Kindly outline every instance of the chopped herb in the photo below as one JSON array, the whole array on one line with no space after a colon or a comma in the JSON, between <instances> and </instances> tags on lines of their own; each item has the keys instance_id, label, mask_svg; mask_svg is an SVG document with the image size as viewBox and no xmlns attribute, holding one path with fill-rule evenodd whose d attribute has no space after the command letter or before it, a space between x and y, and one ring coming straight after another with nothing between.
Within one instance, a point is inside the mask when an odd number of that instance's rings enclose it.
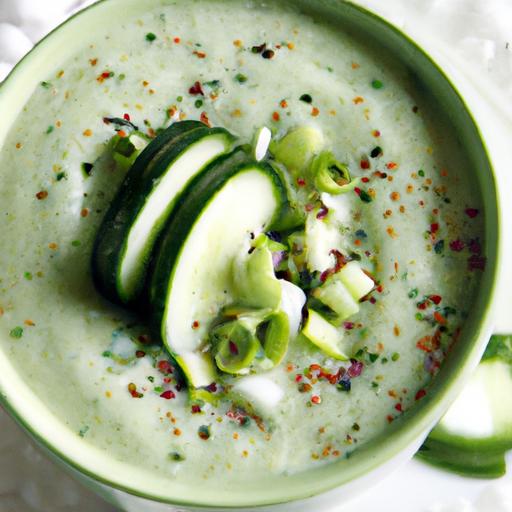
<instances>
[{"instance_id":1,"label":"chopped herb","mask_svg":"<svg viewBox=\"0 0 512 512\"><path fill-rule=\"evenodd\" d=\"M123 73L122 73L118 75L119 80L122 81L126 78L126 75Z\"/></svg>"},{"instance_id":2,"label":"chopped herb","mask_svg":"<svg viewBox=\"0 0 512 512\"><path fill-rule=\"evenodd\" d=\"M86 177L90 177L92 174L93 164L85 162L82 162L81 167L82 171L85 176Z\"/></svg>"},{"instance_id":3,"label":"chopped herb","mask_svg":"<svg viewBox=\"0 0 512 512\"><path fill-rule=\"evenodd\" d=\"M158 37L154 34L155 33L150 32L148 33L147 33L145 37L147 41L152 42Z\"/></svg>"},{"instance_id":4,"label":"chopped herb","mask_svg":"<svg viewBox=\"0 0 512 512\"><path fill-rule=\"evenodd\" d=\"M33 278L32 273L28 272L26 272L25 271L24 276L25 279L30 281Z\"/></svg>"},{"instance_id":5,"label":"chopped herb","mask_svg":"<svg viewBox=\"0 0 512 512\"><path fill-rule=\"evenodd\" d=\"M251 49L252 53L257 54L262 53L266 48L266 43L263 43L263 44L255 46L254 45Z\"/></svg>"},{"instance_id":6,"label":"chopped herb","mask_svg":"<svg viewBox=\"0 0 512 512\"><path fill-rule=\"evenodd\" d=\"M79 431L79 436L83 438L88 431L89 431L90 427L86 425L87 426L82 427Z\"/></svg>"},{"instance_id":7,"label":"chopped herb","mask_svg":"<svg viewBox=\"0 0 512 512\"><path fill-rule=\"evenodd\" d=\"M170 460L178 462L185 460L185 456L182 454L178 452L172 452L168 455Z\"/></svg>"},{"instance_id":8,"label":"chopped herb","mask_svg":"<svg viewBox=\"0 0 512 512\"><path fill-rule=\"evenodd\" d=\"M210 427L206 425L203 425L199 427L198 432L198 436L203 440L207 440L210 438L211 434Z\"/></svg>"},{"instance_id":9,"label":"chopped herb","mask_svg":"<svg viewBox=\"0 0 512 512\"><path fill-rule=\"evenodd\" d=\"M408 297L412 299L416 298L418 295L418 290L419 289L415 288L411 290L410 290L408 294Z\"/></svg>"},{"instance_id":10,"label":"chopped herb","mask_svg":"<svg viewBox=\"0 0 512 512\"><path fill-rule=\"evenodd\" d=\"M363 202L368 203L372 202L372 198L366 190L361 189L359 195L360 198Z\"/></svg>"},{"instance_id":11,"label":"chopped herb","mask_svg":"<svg viewBox=\"0 0 512 512\"><path fill-rule=\"evenodd\" d=\"M334 70L330 65L329 67L328 65L327 70L332 73Z\"/></svg>"},{"instance_id":12,"label":"chopped herb","mask_svg":"<svg viewBox=\"0 0 512 512\"><path fill-rule=\"evenodd\" d=\"M199 99L197 99L194 104L196 108L201 108L203 105L203 100Z\"/></svg>"},{"instance_id":13,"label":"chopped herb","mask_svg":"<svg viewBox=\"0 0 512 512\"><path fill-rule=\"evenodd\" d=\"M182 102L183 100L183 96L178 96L176 99L177 102Z\"/></svg>"},{"instance_id":14,"label":"chopped herb","mask_svg":"<svg viewBox=\"0 0 512 512\"><path fill-rule=\"evenodd\" d=\"M52 125L48 126L48 127L45 133L48 134L52 133L54 131L54 127L55 126Z\"/></svg>"},{"instance_id":15,"label":"chopped herb","mask_svg":"<svg viewBox=\"0 0 512 512\"><path fill-rule=\"evenodd\" d=\"M424 177L425 175L425 174L424 170L420 169L418 172L418 174L420 177Z\"/></svg>"},{"instance_id":16,"label":"chopped herb","mask_svg":"<svg viewBox=\"0 0 512 512\"><path fill-rule=\"evenodd\" d=\"M46 81L42 81L41 84L42 87L46 89L49 89L52 85L51 83Z\"/></svg>"},{"instance_id":17,"label":"chopped herb","mask_svg":"<svg viewBox=\"0 0 512 512\"><path fill-rule=\"evenodd\" d=\"M423 315L420 313L416 313L415 315L415 319L419 321L423 320Z\"/></svg>"},{"instance_id":18,"label":"chopped herb","mask_svg":"<svg viewBox=\"0 0 512 512\"><path fill-rule=\"evenodd\" d=\"M370 155L372 158L376 158L382 155L383 153L383 151L381 147L380 146L376 146L371 152Z\"/></svg>"},{"instance_id":19,"label":"chopped herb","mask_svg":"<svg viewBox=\"0 0 512 512\"><path fill-rule=\"evenodd\" d=\"M371 84L374 89L379 89L383 88L383 85L382 81L376 79L374 80L373 80Z\"/></svg>"},{"instance_id":20,"label":"chopped herb","mask_svg":"<svg viewBox=\"0 0 512 512\"><path fill-rule=\"evenodd\" d=\"M241 73L239 73L235 76L235 80L240 83L244 83L247 82L248 78L247 76Z\"/></svg>"},{"instance_id":21,"label":"chopped herb","mask_svg":"<svg viewBox=\"0 0 512 512\"><path fill-rule=\"evenodd\" d=\"M355 233L355 235L359 238L367 238L367 233L362 229L358 229Z\"/></svg>"},{"instance_id":22,"label":"chopped herb","mask_svg":"<svg viewBox=\"0 0 512 512\"><path fill-rule=\"evenodd\" d=\"M434 244L434 250L436 254L440 254L443 253L445 244L444 240L440 240Z\"/></svg>"},{"instance_id":23,"label":"chopped herb","mask_svg":"<svg viewBox=\"0 0 512 512\"><path fill-rule=\"evenodd\" d=\"M396 362L400 358L400 354L398 352L394 352L391 357L392 361Z\"/></svg>"},{"instance_id":24,"label":"chopped herb","mask_svg":"<svg viewBox=\"0 0 512 512\"><path fill-rule=\"evenodd\" d=\"M388 358L384 357L381 359L381 363L384 364L388 363Z\"/></svg>"},{"instance_id":25,"label":"chopped herb","mask_svg":"<svg viewBox=\"0 0 512 512\"><path fill-rule=\"evenodd\" d=\"M221 84L221 81L217 79L216 80L212 80L210 81L204 82L204 85L210 88L214 91L216 91L220 88Z\"/></svg>"},{"instance_id":26,"label":"chopped herb","mask_svg":"<svg viewBox=\"0 0 512 512\"><path fill-rule=\"evenodd\" d=\"M373 363L379 358L379 354L375 353L368 353L368 356L371 363Z\"/></svg>"},{"instance_id":27,"label":"chopped herb","mask_svg":"<svg viewBox=\"0 0 512 512\"><path fill-rule=\"evenodd\" d=\"M23 329L21 326L17 326L10 331L10 335L12 338L19 339L23 336Z\"/></svg>"},{"instance_id":28,"label":"chopped herb","mask_svg":"<svg viewBox=\"0 0 512 512\"><path fill-rule=\"evenodd\" d=\"M79 247L81 245L81 241L79 240L73 240L71 243L72 246L75 247Z\"/></svg>"},{"instance_id":29,"label":"chopped herb","mask_svg":"<svg viewBox=\"0 0 512 512\"><path fill-rule=\"evenodd\" d=\"M149 376L147 377L148 381L149 381L153 383L154 382L154 378L153 376Z\"/></svg>"},{"instance_id":30,"label":"chopped herb","mask_svg":"<svg viewBox=\"0 0 512 512\"><path fill-rule=\"evenodd\" d=\"M58 173L57 172L56 179L58 181L60 181L64 179L67 179L67 173L66 173L62 171Z\"/></svg>"},{"instance_id":31,"label":"chopped herb","mask_svg":"<svg viewBox=\"0 0 512 512\"><path fill-rule=\"evenodd\" d=\"M108 358L112 357L112 352L107 350L102 353L102 356Z\"/></svg>"},{"instance_id":32,"label":"chopped herb","mask_svg":"<svg viewBox=\"0 0 512 512\"><path fill-rule=\"evenodd\" d=\"M306 94L301 95L299 99L300 99L300 101L310 104L313 102L313 99L311 95L306 93Z\"/></svg>"}]
</instances>

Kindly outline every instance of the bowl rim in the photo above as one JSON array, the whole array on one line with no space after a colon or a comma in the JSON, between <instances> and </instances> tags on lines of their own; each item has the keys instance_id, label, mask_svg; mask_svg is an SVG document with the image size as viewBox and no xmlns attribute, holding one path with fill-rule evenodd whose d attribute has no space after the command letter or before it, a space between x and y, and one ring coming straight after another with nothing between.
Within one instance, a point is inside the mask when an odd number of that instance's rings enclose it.
<instances>
[{"instance_id":1,"label":"bowl rim","mask_svg":"<svg viewBox=\"0 0 512 512\"><path fill-rule=\"evenodd\" d=\"M100 484L141 498L173 505L205 507L209 509L269 506L307 499L350 483L370 473L423 437L453 401L479 360L490 333L491 313L495 295L497 278L502 259L501 241L498 236L501 226L501 212L496 177L485 141L468 105L452 81L430 55L404 32L376 13L349 0L333 0L332 2L353 10L357 15L368 18L381 28L392 32L416 53L422 56L424 60L458 99L461 108L470 122L480 144L481 155L485 160L488 186L481 194L492 197L492 201L486 204L485 215L492 220L493 231L489 231L489 218L486 225L487 275L487 296L479 307L481 316L477 327L467 337L467 348L459 365L448 373L446 369L442 384L438 376L432 387L433 392L414 408L413 414L406 417L405 421L399 420L392 426L391 435L384 446L379 446L377 456L373 453L369 456L368 451L376 449L372 441L358 452L366 455L366 464L360 464L346 479L332 474L337 463L327 465L331 474L320 483L321 478L328 472L317 471L316 478L303 479L303 484L296 487L296 495L277 495L273 498L259 497L249 502L239 498L229 499L229 492L224 498L216 499L222 492L218 491L206 501L198 497L199 493L192 497L184 495L172 497L172 492L165 496L143 491L142 485L138 488L124 485L112 477L101 476L99 471L84 466L75 461L77 454L66 453L57 443L53 443L40 433L33 420L29 420L19 412L11 399L4 383L0 381L0 403L25 431L47 451L70 468ZM96 10L98 15L102 6L115 3L121 0L100 0L71 16L42 39L13 69L0 86L0 104L9 95L22 71L29 67L66 27ZM315 470L309 469L302 473L307 476L315 476ZM316 481L316 485L311 485L311 481ZM3 143L0 139L0 152Z\"/></svg>"}]
</instances>

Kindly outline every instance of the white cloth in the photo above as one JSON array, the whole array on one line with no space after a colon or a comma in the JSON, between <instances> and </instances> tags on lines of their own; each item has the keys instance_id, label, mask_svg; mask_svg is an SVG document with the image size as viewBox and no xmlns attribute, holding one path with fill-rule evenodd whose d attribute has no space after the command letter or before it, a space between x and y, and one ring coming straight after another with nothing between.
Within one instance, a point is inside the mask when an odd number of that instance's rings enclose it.
<instances>
[{"instance_id":1,"label":"white cloth","mask_svg":"<svg viewBox=\"0 0 512 512\"><path fill-rule=\"evenodd\" d=\"M421 32L424 41L429 38L472 65L474 74L488 77L505 100L512 101L512 0L353 0L376 11L413 36ZM6 414L0 411L0 512L111 512L115 510L80 486L37 451ZM343 512L369 512L377 509L384 512L485 512L492 510L499 512L512 512L512 486L508 478L508 485L492 484L467 480L428 468L416 462L411 462L407 467L348 507L331 509ZM77 9L94 0L0 0L0 82L12 67L30 48L33 44Z\"/></svg>"}]
</instances>

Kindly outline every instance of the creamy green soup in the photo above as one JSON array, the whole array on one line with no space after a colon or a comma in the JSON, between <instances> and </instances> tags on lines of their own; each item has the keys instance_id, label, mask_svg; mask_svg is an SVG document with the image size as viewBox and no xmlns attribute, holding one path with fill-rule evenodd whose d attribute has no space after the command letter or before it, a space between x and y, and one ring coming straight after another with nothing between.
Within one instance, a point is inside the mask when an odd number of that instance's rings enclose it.
<instances>
[{"instance_id":1,"label":"creamy green soup","mask_svg":"<svg viewBox=\"0 0 512 512\"><path fill-rule=\"evenodd\" d=\"M53 415L89 445L97 447L118 460L185 482L206 481L223 488L267 474L295 473L347 457L360 446L379 435L429 393L429 386L461 331L485 264L480 196L467 180L469 164L449 121L406 69L392 61L387 54L324 20L299 13L296 9L255 2L185 1L154 2L154 7L128 19L121 12L108 31L95 34L81 52L62 64L38 86L11 129L0 154L0 203L2 247L0 254L0 344L26 382ZM340 327L351 350L351 360L335 361L302 336L292 340L283 363L263 375L279 387L282 395L276 404L246 415L225 399L214 405L191 406L185 385L177 381L168 353L150 333L145 320L109 303L94 289L90 269L91 251L98 227L123 177L106 145L120 126L104 120L115 117L130 121L151 138L163 127L182 119L198 119L211 126L223 126L247 144L261 126L269 126L277 139L296 126L311 126L322 132L326 146L362 180L355 190L339 196L321 195L325 209L314 217L313 251L318 272L333 266L332 248L351 256L377 280L376 288L355 314Z\"/></svg>"}]
</instances>

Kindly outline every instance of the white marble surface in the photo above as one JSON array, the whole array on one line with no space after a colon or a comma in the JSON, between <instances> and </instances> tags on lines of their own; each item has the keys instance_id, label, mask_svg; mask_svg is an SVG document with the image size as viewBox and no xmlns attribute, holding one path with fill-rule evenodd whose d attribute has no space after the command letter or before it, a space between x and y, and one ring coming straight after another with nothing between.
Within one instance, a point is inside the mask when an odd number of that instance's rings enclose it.
<instances>
[{"instance_id":1,"label":"white marble surface","mask_svg":"<svg viewBox=\"0 0 512 512\"><path fill-rule=\"evenodd\" d=\"M482 112L486 103L498 105L504 123L512 124L512 0L353 0L378 12L430 48L456 68L464 66L466 75L477 77L482 95ZM333 505L334 512L512 512L512 478L510 474L496 481L465 479L433 469L416 461L412 461L354 502L344 507ZM114 509L77 484L40 453L5 413L0 413L0 512L114 512ZM82 5L93 2L76 0L0 0L0 81L13 65L30 49L31 45Z\"/></svg>"}]
</instances>

